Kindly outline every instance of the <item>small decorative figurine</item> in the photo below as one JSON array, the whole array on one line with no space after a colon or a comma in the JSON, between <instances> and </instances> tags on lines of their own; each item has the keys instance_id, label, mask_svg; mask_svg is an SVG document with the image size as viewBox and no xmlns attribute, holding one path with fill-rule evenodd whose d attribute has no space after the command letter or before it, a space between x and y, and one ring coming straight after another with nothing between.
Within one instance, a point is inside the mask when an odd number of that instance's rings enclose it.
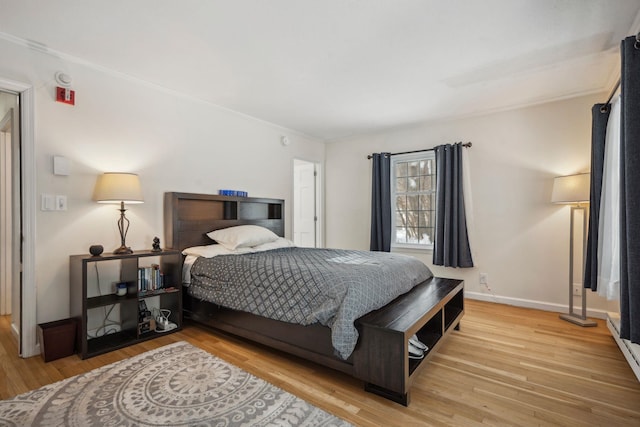
<instances>
[{"instance_id":1,"label":"small decorative figurine","mask_svg":"<svg viewBox=\"0 0 640 427\"><path fill-rule=\"evenodd\" d=\"M154 252L159 252L163 250L160 247L160 240L158 237L154 237L153 241L152 250Z\"/></svg>"},{"instance_id":2,"label":"small decorative figurine","mask_svg":"<svg viewBox=\"0 0 640 427\"><path fill-rule=\"evenodd\" d=\"M103 246L101 245L92 245L91 247L90 245L89 252L94 256L98 256L102 254L103 250Z\"/></svg>"}]
</instances>

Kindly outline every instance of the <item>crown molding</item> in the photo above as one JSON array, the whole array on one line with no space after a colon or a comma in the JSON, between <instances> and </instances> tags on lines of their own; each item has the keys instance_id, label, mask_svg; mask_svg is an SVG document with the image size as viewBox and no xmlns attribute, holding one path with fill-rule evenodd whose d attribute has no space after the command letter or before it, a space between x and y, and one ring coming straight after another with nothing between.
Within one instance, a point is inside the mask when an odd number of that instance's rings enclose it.
<instances>
[{"instance_id":1,"label":"crown molding","mask_svg":"<svg viewBox=\"0 0 640 427\"><path fill-rule=\"evenodd\" d=\"M274 128L281 132L285 131L289 133L320 142L324 142L323 138L318 137L293 129L246 114L223 106L196 96L160 85L144 79L103 66L94 62L51 48L42 43L21 38L5 32L0 31L0 39L40 53L51 56L64 61L85 67L112 77L122 79L158 91L180 98L206 105L243 118L260 123L269 127Z\"/></svg>"}]
</instances>

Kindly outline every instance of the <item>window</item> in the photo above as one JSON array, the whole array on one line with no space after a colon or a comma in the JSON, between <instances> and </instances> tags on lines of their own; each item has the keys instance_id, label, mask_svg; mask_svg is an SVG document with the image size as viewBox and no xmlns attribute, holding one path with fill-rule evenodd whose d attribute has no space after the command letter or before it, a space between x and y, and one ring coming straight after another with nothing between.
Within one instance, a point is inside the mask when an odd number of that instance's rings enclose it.
<instances>
[{"instance_id":1,"label":"window","mask_svg":"<svg viewBox=\"0 0 640 427\"><path fill-rule=\"evenodd\" d=\"M392 228L392 246L431 249L433 245L435 220L436 173L435 155L433 151L412 154L394 156L391 160L391 178Z\"/></svg>"}]
</instances>

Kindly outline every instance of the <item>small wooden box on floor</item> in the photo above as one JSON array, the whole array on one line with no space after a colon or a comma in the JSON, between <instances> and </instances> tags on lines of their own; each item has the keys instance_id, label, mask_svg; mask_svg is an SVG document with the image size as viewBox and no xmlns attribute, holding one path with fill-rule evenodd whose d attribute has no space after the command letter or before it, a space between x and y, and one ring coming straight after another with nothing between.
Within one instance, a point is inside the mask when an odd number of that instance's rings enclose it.
<instances>
[{"instance_id":1,"label":"small wooden box on floor","mask_svg":"<svg viewBox=\"0 0 640 427\"><path fill-rule=\"evenodd\" d=\"M41 348L41 355L44 361L47 362L73 355L76 349L76 345L77 323L76 319L71 318L40 324L38 326L38 338Z\"/></svg>"}]
</instances>

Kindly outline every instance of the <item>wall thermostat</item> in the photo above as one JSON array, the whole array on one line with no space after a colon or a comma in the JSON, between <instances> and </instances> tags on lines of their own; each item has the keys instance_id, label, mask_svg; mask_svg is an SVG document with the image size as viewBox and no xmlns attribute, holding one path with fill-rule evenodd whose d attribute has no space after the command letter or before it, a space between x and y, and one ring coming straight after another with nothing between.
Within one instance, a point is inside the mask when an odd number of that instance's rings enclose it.
<instances>
[{"instance_id":1,"label":"wall thermostat","mask_svg":"<svg viewBox=\"0 0 640 427\"><path fill-rule=\"evenodd\" d=\"M68 176L70 173L70 164L69 160L65 157L61 156L53 156L53 169L54 175Z\"/></svg>"}]
</instances>

